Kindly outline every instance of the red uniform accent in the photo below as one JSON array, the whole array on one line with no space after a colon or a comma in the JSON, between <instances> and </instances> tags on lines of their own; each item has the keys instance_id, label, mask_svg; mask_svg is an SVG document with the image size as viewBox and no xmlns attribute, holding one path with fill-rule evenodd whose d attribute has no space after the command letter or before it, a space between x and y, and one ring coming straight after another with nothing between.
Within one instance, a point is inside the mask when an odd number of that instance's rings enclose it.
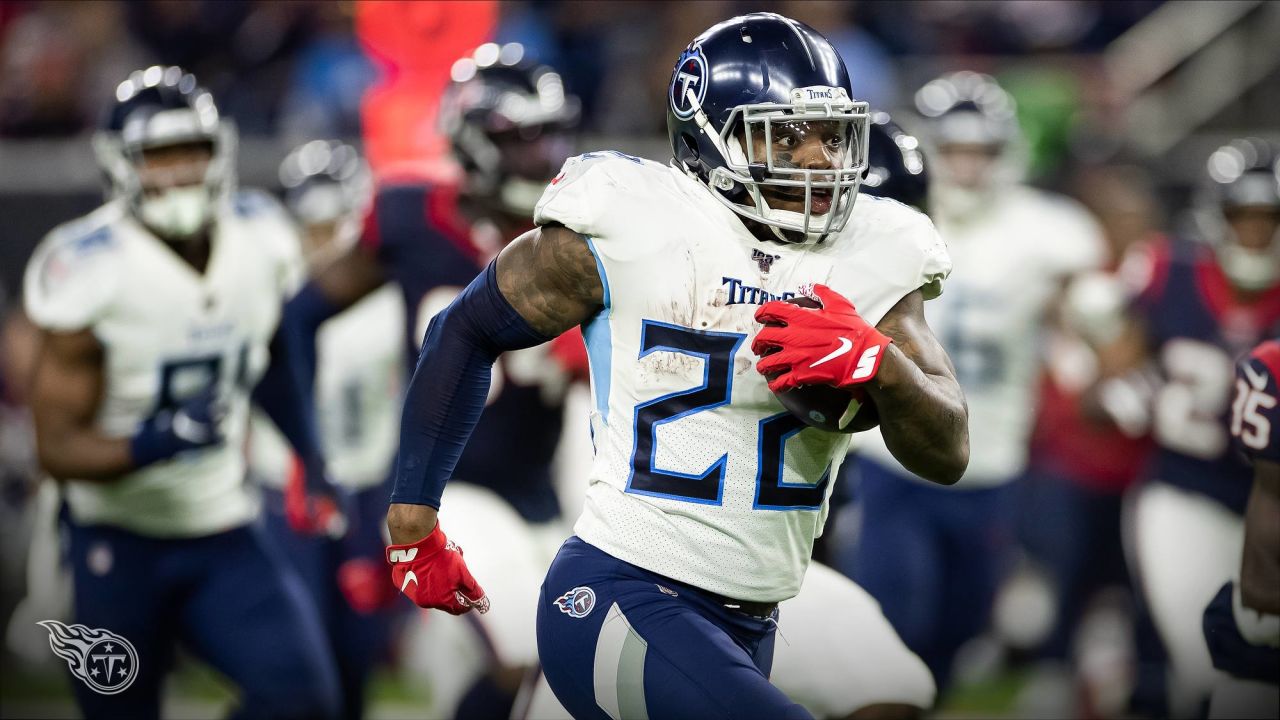
<instances>
[{"instance_id":1,"label":"red uniform accent","mask_svg":"<svg viewBox=\"0 0 1280 720\"><path fill-rule=\"evenodd\" d=\"M1084 416L1079 403L1080 397L1062 388L1047 376L1041 386L1039 412L1031 443L1031 454L1035 466L1072 479L1089 489L1120 494L1138 478L1153 446L1149 437L1131 438L1113 428L1099 426Z\"/></svg>"},{"instance_id":2,"label":"red uniform accent","mask_svg":"<svg viewBox=\"0 0 1280 720\"><path fill-rule=\"evenodd\" d=\"M1213 252L1207 249L1196 260L1196 282L1212 314L1225 326L1229 326L1235 317L1243 315L1254 318L1257 329L1268 327L1280 319L1280 284L1244 301L1217 262Z\"/></svg>"},{"instance_id":3,"label":"red uniform accent","mask_svg":"<svg viewBox=\"0 0 1280 720\"><path fill-rule=\"evenodd\" d=\"M1269 340L1262 343L1253 350L1251 354L1251 358L1255 359L1263 364L1272 377L1280 379L1280 340Z\"/></svg>"}]
</instances>

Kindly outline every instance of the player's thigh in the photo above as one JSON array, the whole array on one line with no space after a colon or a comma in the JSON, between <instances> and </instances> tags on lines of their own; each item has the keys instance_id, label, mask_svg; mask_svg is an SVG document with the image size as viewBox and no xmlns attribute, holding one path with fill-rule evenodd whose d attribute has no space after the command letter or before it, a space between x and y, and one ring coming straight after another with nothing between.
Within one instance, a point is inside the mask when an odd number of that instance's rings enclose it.
<instances>
[{"instance_id":1,"label":"player's thigh","mask_svg":"<svg viewBox=\"0 0 1280 720\"><path fill-rule=\"evenodd\" d=\"M71 526L69 556L72 568L73 620L91 631L105 630L126 640L133 646L137 656L136 666L128 669L135 678L125 689L114 694L95 692L78 679L71 682L85 717L157 717L160 709L160 694L163 678L172 662L172 603L175 596L163 569L174 549L159 541L139 537L126 532L105 527L81 527ZM90 660L87 671L92 671L94 663Z\"/></svg>"},{"instance_id":2,"label":"player's thigh","mask_svg":"<svg viewBox=\"0 0 1280 720\"><path fill-rule=\"evenodd\" d=\"M206 539L199 577L194 579L194 590L182 616L183 636L197 654L235 682L241 688L244 713L249 716L292 717L328 717L338 714L338 682L334 659L312 599L295 571L275 552L260 526L252 525Z\"/></svg>"},{"instance_id":3,"label":"player's thigh","mask_svg":"<svg viewBox=\"0 0 1280 720\"><path fill-rule=\"evenodd\" d=\"M549 572L538 603L538 642L545 675L557 698L575 718L671 718L808 717L807 713L770 683L749 652L721 627L700 612L692 602L666 592L656 583L640 577L599 574L590 561L577 563L563 551Z\"/></svg>"},{"instance_id":4,"label":"player's thigh","mask_svg":"<svg viewBox=\"0 0 1280 720\"><path fill-rule=\"evenodd\" d=\"M1178 684L1194 683L1199 691L1206 691L1212 680L1211 662L1201 628L1202 615L1210 599L1240 566L1243 541L1243 522L1211 499L1154 481L1138 490L1131 507L1131 524L1128 535L1144 599L1169 653Z\"/></svg>"},{"instance_id":5,"label":"player's thigh","mask_svg":"<svg viewBox=\"0 0 1280 720\"><path fill-rule=\"evenodd\" d=\"M933 704L936 690L934 681L924 662L906 647L881 611L879 604L865 591L839 573L816 562L810 566L799 594L781 605L771 681L786 694L819 717L844 717L863 707L878 704L904 704L928 710Z\"/></svg>"}]
</instances>

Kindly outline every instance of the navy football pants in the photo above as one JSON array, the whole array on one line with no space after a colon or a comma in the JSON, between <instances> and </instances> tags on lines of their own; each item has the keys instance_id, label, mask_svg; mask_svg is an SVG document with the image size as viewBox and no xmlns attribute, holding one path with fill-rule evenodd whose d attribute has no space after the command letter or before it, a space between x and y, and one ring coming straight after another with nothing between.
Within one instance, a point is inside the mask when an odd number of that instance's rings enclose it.
<instances>
[{"instance_id":1,"label":"navy football pants","mask_svg":"<svg viewBox=\"0 0 1280 720\"><path fill-rule=\"evenodd\" d=\"M975 489L947 488L902 476L866 459L853 463L856 483L853 495L861 510L862 524L853 548L843 547L836 549L836 567L873 595L906 645L927 663L941 692L948 684L952 660L958 648L987 628L997 589L1007 570L1013 543L1013 489L1010 485Z\"/></svg>"},{"instance_id":2,"label":"navy football pants","mask_svg":"<svg viewBox=\"0 0 1280 720\"><path fill-rule=\"evenodd\" d=\"M132 685L117 695L99 695L77 680L71 681L86 718L128 718L140 720L159 717L162 681L171 666L175 640L234 682L241 692L238 718L330 718L338 716L337 673L315 610L298 576L266 541L264 529L256 524L205 537L186 539L156 539L105 526L71 526L70 547L74 581L75 622L112 631L133 643L138 655L138 673Z\"/></svg>"},{"instance_id":3,"label":"navy football pants","mask_svg":"<svg viewBox=\"0 0 1280 720\"><path fill-rule=\"evenodd\" d=\"M809 718L809 714L767 681L772 661L775 619L753 617L720 605L701 591L628 564L574 537L565 542L549 570L539 598L537 629L539 655L549 684L558 699L576 719L619 719Z\"/></svg>"}]
</instances>

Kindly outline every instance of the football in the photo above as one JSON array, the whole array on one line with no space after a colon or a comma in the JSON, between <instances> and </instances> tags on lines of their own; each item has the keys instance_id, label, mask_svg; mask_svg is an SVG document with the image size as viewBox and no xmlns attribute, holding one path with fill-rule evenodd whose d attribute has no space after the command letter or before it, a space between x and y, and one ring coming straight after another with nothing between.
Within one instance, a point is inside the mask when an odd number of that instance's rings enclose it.
<instances>
[{"instance_id":1,"label":"football","mask_svg":"<svg viewBox=\"0 0 1280 720\"><path fill-rule=\"evenodd\" d=\"M878 412L873 400L861 388L852 392L826 385L802 385L775 395L782 405L805 424L829 432L853 433L865 431L879 425ZM809 308L821 307L818 302L806 296L798 296L787 299L790 303ZM773 376L766 376L771 380Z\"/></svg>"}]
</instances>

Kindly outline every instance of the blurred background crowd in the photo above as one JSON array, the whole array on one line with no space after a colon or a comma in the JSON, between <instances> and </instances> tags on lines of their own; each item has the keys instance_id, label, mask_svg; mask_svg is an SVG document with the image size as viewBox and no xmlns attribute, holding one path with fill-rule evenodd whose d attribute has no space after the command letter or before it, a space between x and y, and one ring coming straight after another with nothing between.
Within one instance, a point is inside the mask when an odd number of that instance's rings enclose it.
<instances>
[{"instance_id":1,"label":"blurred background crowd","mask_svg":"<svg viewBox=\"0 0 1280 720\"><path fill-rule=\"evenodd\" d=\"M915 90L940 73L963 69L992 74L1014 98L1027 147L1029 183L1076 198L1099 223L1113 268L1131 244L1187 230L1189 204L1210 151L1236 136L1280 137L1274 111L1280 101L1280 6L1252 0L1182 3L1153 0L1007 0L860 2L706 0L701 2L502 0L497 2L136 0L131 2L31 2L0 2L0 359L0 619L7 619L24 592L29 516L39 477L22 382L34 363L35 333L18 312L18 289L27 256L48 229L101 203L101 181L87 141L129 71L154 64L179 65L196 75L240 133L239 180L244 185L277 190L276 168L290 149L307 140L336 137L363 149L376 178L450 178L457 174L436 124L436 107L454 61L484 41L515 42L560 72L567 90L582 99L580 150L614 148L657 160L668 159L664 107L671 66L689 39L714 22L744 12L767 9L799 19L826 34L848 64L855 95L892 114L909 129ZM1159 674L1159 644L1136 608L1121 548L1120 505L1149 448L1143 439L1065 437L1054 430L1073 421L1065 398L1081 386L1068 354L1059 368L1047 367L1022 503L1028 518L1068 501L1091 505L1078 522L1030 523L1018 530L1022 559L1004 584L988 632L968 647L944 711L1033 714L1041 707L1062 708L1087 680L1089 713L1108 716L1152 712L1158 701L1140 697L1143 673ZM1035 476L1061 478L1084 489L1068 497L1033 482ZM1080 587L1066 608L1052 586L1063 581ZM4 697L25 697L5 672ZM1070 579L1053 575L1066 562Z\"/></svg>"}]
</instances>

